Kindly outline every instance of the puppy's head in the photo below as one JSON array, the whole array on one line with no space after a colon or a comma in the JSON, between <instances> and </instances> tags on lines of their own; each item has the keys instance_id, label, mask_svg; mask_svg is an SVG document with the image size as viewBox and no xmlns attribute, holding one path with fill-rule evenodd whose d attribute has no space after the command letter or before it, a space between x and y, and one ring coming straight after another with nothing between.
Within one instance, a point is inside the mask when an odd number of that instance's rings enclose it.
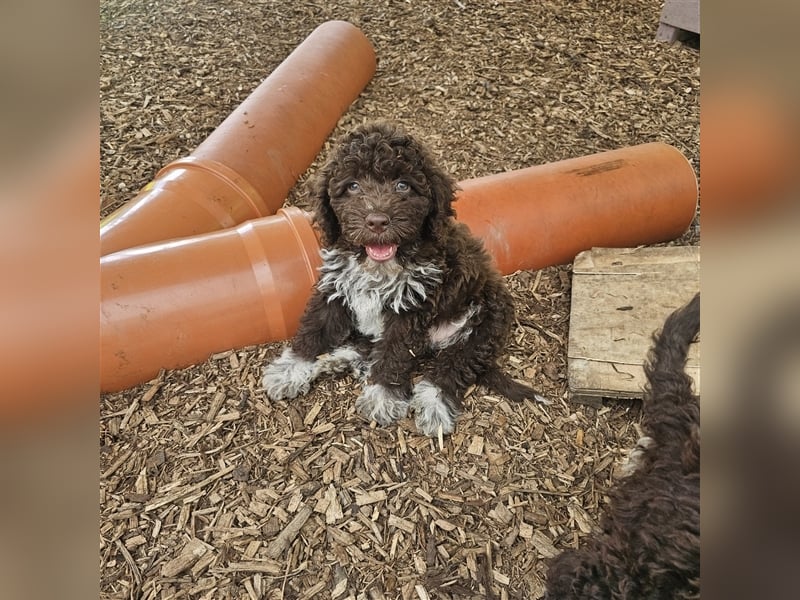
<instances>
[{"instance_id":1,"label":"puppy's head","mask_svg":"<svg viewBox=\"0 0 800 600\"><path fill-rule=\"evenodd\" d=\"M396 125L385 122L375 122L358 127L339 140L329 160L318 175L312 189L315 201L316 220L322 231L325 245L342 247L360 253L378 262L392 260L398 252L403 253L421 240L436 238L441 227L454 214L451 205L456 187L453 179L437 166L430 153L423 145Z\"/></svg>"}]
</instances>

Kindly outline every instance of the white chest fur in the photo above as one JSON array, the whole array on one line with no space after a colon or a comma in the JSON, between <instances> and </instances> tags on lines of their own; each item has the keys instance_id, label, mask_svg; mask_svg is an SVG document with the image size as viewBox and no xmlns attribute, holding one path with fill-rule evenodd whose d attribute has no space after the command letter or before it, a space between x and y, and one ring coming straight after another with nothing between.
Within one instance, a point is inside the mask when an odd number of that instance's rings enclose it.
<instances>
[{"instance_id":1,"label":"white chest fur","mask_svg":"<svg viewBox=\"0 0 800 600\"><path fill-rule=\"evenodd\" d=\"M376 340L382 338L384 326L383 315L383 299L376 293L369 291L353 294L348 300L348 304L354 314L357 330L361 333L370 337Z\"/></svg>"},{"instance_id":2,"label":"white chest fur","mask_svg":"<svg viewBox=\"0 0 800 600\"><path fill-rule=\"evenodd\" d=\"M434 288L442 282L442 270L431 263L401 267L394 261L383 263L375 263L367 259L366 264L358 261L355 255L337 250L322 249L323 264L320 270L319 289L327 295L329 301L340 298L354 315L356 328L363 334L377 340L382 337L384 328L384 315L387 310L397 313L419 307Z\"/></svg>"}]
</instances>

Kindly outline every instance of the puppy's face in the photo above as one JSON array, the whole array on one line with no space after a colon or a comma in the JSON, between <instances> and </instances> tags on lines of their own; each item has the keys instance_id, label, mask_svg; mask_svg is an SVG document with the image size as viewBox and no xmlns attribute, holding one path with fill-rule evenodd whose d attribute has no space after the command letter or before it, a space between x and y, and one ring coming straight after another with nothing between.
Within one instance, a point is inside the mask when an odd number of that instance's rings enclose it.
<instances>
[{"instance_id":1,"label":"puppy's face","mask_svg":"<svg viewBox=\"0 0 800 600\"><path fill-rule=\"evenodd\" d=\"M379 174L358 173L354 178L345 173L341 180L337 178L330 190L331 207L339 222L344 240L352 246L363 248L367 256L378 263L394 258L399 246L419 239L423 224L430 211L431 202L424 190L425 182L413 178L410 173L398 172L385 175Z\"/></svg>"},{"instance_id":2,"label":"puppy's face","mask_svg":"<svg viewBox=\"0 0 800 600\"><path fill-rule=\"evenodd\" d=\"M330 161L323 169L317 185L317 217L326 235L328 244L336 244L361 253L375 262L387 262L420 240L433 235L436 221L452 215L453 184L449 177L436 167L425 148L408 135L391 125L381 123L361 127L346 136L336 148Z\"/></svg>"}]
</instances>

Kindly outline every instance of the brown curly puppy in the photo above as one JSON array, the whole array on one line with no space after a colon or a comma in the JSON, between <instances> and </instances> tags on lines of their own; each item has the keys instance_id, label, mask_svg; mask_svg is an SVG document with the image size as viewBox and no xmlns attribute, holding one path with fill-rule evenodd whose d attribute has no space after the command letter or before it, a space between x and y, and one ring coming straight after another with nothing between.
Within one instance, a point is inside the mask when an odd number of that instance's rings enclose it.
<instances>
[{"instance_id":1,"label":"brown curly puppy","mask_svg":"<svg viewBox=\"0 0 800 600\"><path fill-rule=\"evenodd\" d=\"M699 399L692 391L692 380L684 371L688 348L700 329L700 305L698 294L691 302L668 317L650 352L645 370L648 383L644 398L642 428L648 436L641 439L631 455L633 470L610 493L610 506L601 522L602 532L584 542L578 550L565 552L553 559L548 569L547 599L614 599L641 600L700 598L700 442Z\"/></svg>"},{"instance_id":2,"label":"brown curly puppy","mask_svg":"<svg viewBox=\"0 0 800 600\"><path fill-rule=\"evenodd\" d=\"M328 163L321 170L314 185L315 217L323 236L321 275L291 345L264 370L263 386L271 399L292 398L309 390L310 385L320 374L352 370L366 381L355 407L366 418L385 426L415 410L417 428L427 435L451 432L466 389L479 382L512 399L541 399L534 390L512 380L497 366L514 319L513 299L482 245L463 224L456 223L451 205L456 187L452 178L436 165L428 149L393 123L379 122L358 127L340 140Z\"/></svg>"}]
</instances>

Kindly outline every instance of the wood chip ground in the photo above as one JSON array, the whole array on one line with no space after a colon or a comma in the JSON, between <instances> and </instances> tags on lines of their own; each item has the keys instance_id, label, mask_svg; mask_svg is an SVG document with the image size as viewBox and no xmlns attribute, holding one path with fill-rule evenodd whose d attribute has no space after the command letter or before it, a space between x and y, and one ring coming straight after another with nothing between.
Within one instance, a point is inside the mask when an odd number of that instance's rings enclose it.
<instances>
[{"instance_id":1,"label":"wood chip ground","mask_svg":"<svg viewBox=\"0 0 800 600\"><path fill-rule=\"evenodd\" d=\"M550 407L515 403L472 389L455 433L441 440L419 436L409 419L387 428L372 428L354 413L357 385L350 379L324 380L311 393L292 402L271 403L258 386L262 365L280 352L280 344L231 350L193 367L163 374L156 381L101 398L100 553L102 599L257 598L411 599L540 598L544 586L547 557L574 546L595 527L618 466L638 438L639 404L631 401L606 401L600 410L567 402L566 364L571 276L570 264L507 277L517 303L517 322L505 364L511 373L536 385L555 402ZM651 141L670 142L699 168L699 48L654 42L661 6L658 0L553 1L377 0L373 2L101 0L102 216L129 199L165 164L192 151L319 23L346 18L361 28L374 44L380 62L374 79L341 120L335 134L371 117L391 118L422 134L458 180ZM286 200L289 205L308 206L302 185L315 162ZM698 221L674 244L699 244Z\"/></svg>"}]
</instances>

